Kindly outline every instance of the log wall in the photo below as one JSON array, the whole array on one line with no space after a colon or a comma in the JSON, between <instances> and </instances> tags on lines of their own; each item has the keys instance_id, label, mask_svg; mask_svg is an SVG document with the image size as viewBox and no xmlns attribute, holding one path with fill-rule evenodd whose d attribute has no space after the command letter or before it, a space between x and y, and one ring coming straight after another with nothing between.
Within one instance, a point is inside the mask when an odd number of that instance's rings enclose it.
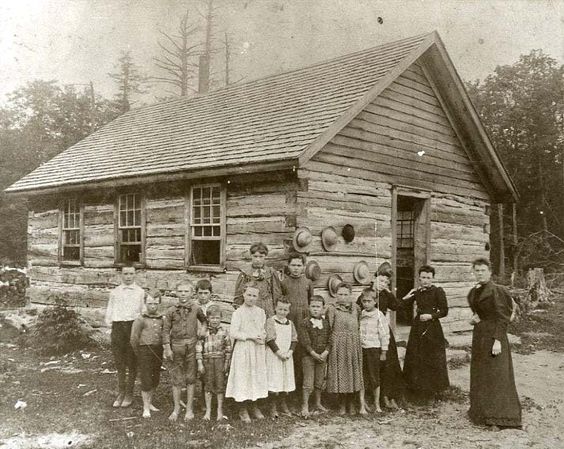
<instances>
[{"instance_id":1,"label":"log wall","mask_svg":"<svg viewBox=\"0 0 564 449\"><path fill-rule=\"evenodd\" d=\"M189 188L185 185L154 186L137 190L144 195L146 228L145 235L145 267L138 270L137 283L145 288L158 288L164 293L164 303L174 303L173 291L178 281L188 279L194 282L204 277L211 278L216 297L223 305L225 312L224 319L229 320L232 309L231 304L234 287L239 271L250 263L249 247L253 242L262 241L270 247L268 264L280 268L285 261L288 245L296 225L298 180L296 174L277 172L263 175L241 176L220 180L226 187L226 219L225 270L212 272L188 271L185 265L186 258L187 213ZM82 266L60 266L58 259L59 231L59 198L36 198L30 204L28 227L28 260L31 265L31 287L27 290L30 301L40 304L54 304L57 297L65 299L80 310L92 309L89 318L101 324L109 290L119 284L119 273L115 266L114 227L114 208L116 193L109 192L85 193L80 196L84 209L84 261Z\"/></svg>"},{"instance_id":2,"label":"log wall","mask_svg":"<svg viewBox=\"0 0 564 449\"><path fill-rule=\"evenodd\" d=\"M466 303L466 294L473 284L469 263L474 257L490 255L485 246L489 239L485 225L489 220L486 212L489 196L456 132L453 128L439 98L435 93L422 68L415 63L361 112L300 170L300 176L306 183L308 191L299 193L304 210L298 224L312 227L317 231L330 224L338 228L348 222L356 226L359 244L373 255L361 257L369 262L372 270L382 259L390 259L392 246L391 219L391 193L393 186L429 192L430 209L428 261L437 268L436 283L445 289L451 310L443 322L447 332L469 329L467 320L471 315ZM325 275L320 284L339 266L346 280L353 279L349 268L359 257L342 243L339 248L342 252L338 259L326 253L317 255Z\"/></svg>"}]
</instances>

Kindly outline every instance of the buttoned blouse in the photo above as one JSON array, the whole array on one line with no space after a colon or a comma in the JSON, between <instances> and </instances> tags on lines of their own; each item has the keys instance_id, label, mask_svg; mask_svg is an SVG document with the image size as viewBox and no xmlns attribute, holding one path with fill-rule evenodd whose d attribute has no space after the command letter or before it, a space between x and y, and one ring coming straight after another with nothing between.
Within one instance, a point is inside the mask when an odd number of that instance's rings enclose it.
<instances>
[{"instance_id":1,"label":"buttoned blouse","mask_svg":"<svg viewBox=\"0 0 564 449\"><path fill-rule=\"evenodd\" d=\"M145 292L141 287L134 283L130 285L121 284L111 291L105 316L105 323L110 326L112 322L123 321L133 321L137 318L144 312L145 308L144 302Z\"/></svg>"}]
</instances>

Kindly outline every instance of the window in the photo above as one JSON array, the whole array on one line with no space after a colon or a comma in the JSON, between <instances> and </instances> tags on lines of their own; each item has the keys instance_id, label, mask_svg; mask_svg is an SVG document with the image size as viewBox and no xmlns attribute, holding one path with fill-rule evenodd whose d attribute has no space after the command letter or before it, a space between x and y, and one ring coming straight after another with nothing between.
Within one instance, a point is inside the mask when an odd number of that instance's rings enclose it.
<instances>
[{"instance_id":1,"label":"window","mask_svg":"<svg viewBox=\"0 0 564 449\"><path fill-rule=\"evenodd\" d=\"M76 199L64 200L62 207L61 240L61 249L60 253L62 262L80 262L81 258L81 210L80 205Z\"/></svg>"},{"instance_id":2,"label":"window","mask_svg":"<svg viewBox=\"0 0 564 449\"><path fill-rule=\"evenodd\" d=\"M119 195L118 204L117 245L118 243L117 257L117 261L121 263L130 262L142 262L143 244L142 240L143 236L142 228L143 218L142 201L139 194L131 193Z\"/></svg>"},{"instance_id":3,"label":"window","mask_svg":"<svg viewBox=\"0 0 564 449\"><path fill-rule=\"evenodd\" d=\"M415 214L413 210L398 210L397 215L397 248L414 248L414 226Z\"/></svg>"},{"instance_id":4,"label":"window","mask_svg":"<svg viewBox=\"0 0 564 449\"><path fill-rule=\"evenodd\" d=\"M197 265L220 265L223 261L223 245L225 233L224 226L225 218L224 220L225 200L221 185L214 184L210 185L193 186L191 190L190 199L191 214L190 215L190 247L188 264L192 266Z\"/></svg>"}]
</instances>

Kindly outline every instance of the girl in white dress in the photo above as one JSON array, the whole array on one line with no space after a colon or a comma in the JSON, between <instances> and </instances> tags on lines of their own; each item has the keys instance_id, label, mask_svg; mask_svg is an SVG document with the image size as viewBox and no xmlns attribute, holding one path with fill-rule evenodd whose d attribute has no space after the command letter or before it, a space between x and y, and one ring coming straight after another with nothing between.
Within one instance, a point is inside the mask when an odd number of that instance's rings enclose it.
<instances>
[{"instance_id":1,"label":"girl in white dress","mask_svg":"<svg viewBox=\"0 0 564 449\"><path fill-rule=\"evenodd\" d=\"M251 421L248 409L250 405L253 416L257 419L264 419L263 415L256 405L256 400L268 397L268 390L266 372L265 337L265 328L266 316L264 310L255 305L259 295L259 288L253 281L245 286L243 296L245 302L233 313L230 328L230 336L234 343L230 370L226 390L226 397L230 397L240 404L239 414L242 421L247 422Z\"/></svg>"},{"instance_id":2,"label":"girl in white dress","mask_svg":"<svg viewBox=\"0 0 564 449\"><path fill-rule=\"evenodd\" d=\"M279 403L281 412L285 415L291 415L286 400L287 393L295 390L294 366L293 361L293 352L297 344L297 334L295 326L287 317L290 311L290 303L283 299L277 302L275 309L275 315L267 319L266 324L266 345L267 343L266 355L268 390L273 396L271 404L271 411L273 419L278 417L277 401Z\"/></svg>"}]
</instances>

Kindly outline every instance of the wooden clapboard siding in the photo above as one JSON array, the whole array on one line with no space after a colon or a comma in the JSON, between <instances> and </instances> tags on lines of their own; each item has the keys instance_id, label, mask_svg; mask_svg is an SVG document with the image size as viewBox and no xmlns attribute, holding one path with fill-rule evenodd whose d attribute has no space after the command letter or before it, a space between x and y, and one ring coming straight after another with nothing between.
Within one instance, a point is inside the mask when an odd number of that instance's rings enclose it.
<instances>
[{"instance_id":1,"label":"wooden clapboard siding","mask_svg":"<svg viewBox=\"0 0 564 449\"><path fill-rule=\"evenodd\" d=\"M84 266L94 268L109 268L114 266L115 260L114 208L113 202L111 198L107 198L103 197L86 197L84 204Z\"/></svg>"},{"instance_id":2,"label":"wooden clapboard siding","mask_svg":"<svg viewBox=\"0 0 564 449\"><path fill-rule=\"evenodd\" d=\"M185 216L185 198L181 196L169 196L162 198L153 193L145 202L146 224L145 261L147 268L164 269L183 269L185 262L185 235L186 231Z\"/></svg>"},{"instance_id":3,"label":"wooden clapboard siding","mask_svg":"<svg viewBox=\"0 0 564 449\"><path fill-rule=\"evenodd\" d=\"M414 64L335 136L304 168L319 171L327 170L330 166L339 168L336 173L342 176L349 176L396 185L402 185L486 200L488 196L465 150L424 73L418 65ZM422 156L417 153L422 151L426 152Z\"/></svg>"},{"instance_id":4,"label":"wooden clapboard siding","mask_svg":"<svg viewBox=\"0 0 564 449\"><path fill-rule=\"evenodd\" d=\"M28 219L27 242L28 252L27 256L29 264L41 266L56 266L58 262L59 238L59 209L56 201L46 200L44 202L36 201L30 205L30 209L28 213Z\"/></svg>"}]
</instances>

